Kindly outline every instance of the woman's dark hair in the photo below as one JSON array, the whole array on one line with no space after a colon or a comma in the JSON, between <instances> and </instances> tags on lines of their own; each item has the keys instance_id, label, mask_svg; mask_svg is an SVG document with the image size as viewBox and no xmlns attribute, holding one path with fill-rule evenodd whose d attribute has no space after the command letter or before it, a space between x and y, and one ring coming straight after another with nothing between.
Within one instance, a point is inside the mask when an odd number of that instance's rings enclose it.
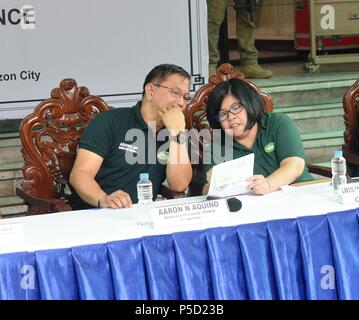
<instances>
[{"instance_id":1,"label":"woman's dark hair","mask_svg":"<svg viewBox=\"0 0 359 320\"><path fill-rule=\"evenodd\" d=\"M215 118L219 113L223 101L226 96L231 95L235 97L244 107L247 112L247 116L248 120L246 125L245 130L251 129L255 123L259 123L264 113L264 104L260 94L245 81L234 78L217 84L209 96L207 104L207 118L211 127L214 129L222 129L221 125Z\"/></svg>"},{"instance_id":2,"label":"woman's dark hair","mask_svg":"<svg viewBox=\"0 0 359 320\"><path fill-rule=\"evenodd\" d=\"M164 81L170 76L174 74L177 74L182 76L190 81L191 81L191 76L183 68L173 64L160 64L155 67L150 71L146 77L143 85L143 89L142 96L144 96L145 92L145 87L148 83L155 82L158 84L162 83Z\"/></svg>"}]
</instances>

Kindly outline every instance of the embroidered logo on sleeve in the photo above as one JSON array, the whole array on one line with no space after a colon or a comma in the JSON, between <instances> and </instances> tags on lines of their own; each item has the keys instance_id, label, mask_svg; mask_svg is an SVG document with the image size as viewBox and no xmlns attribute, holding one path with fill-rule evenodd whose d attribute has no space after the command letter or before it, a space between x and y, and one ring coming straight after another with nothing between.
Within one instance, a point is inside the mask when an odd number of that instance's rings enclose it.
<instances>
[{"instance_id":1,"label":"embroidered logo on sleeve","mask_svg":"<svg viewBox=\"0 0 359 320\"><path fill-rule=\"evenodd\" d=\"M121 150L128 151L132 153L136 153L136 155L138 151L138 147L133 145L128 144L121 142L119 146L117 147Z\"/></svg>"},{"instance_id":2,"label":"embroidered logo on sleeve","mask_svg":"<svg viewBox=\"0 0 359 320\"><path fill-rule=\"evenodd\" d=\"M275 146L274 142L271 142L265 146L264 149L266 153L270 153L274 151L275 150Z\"/></svg>"}]
</instances>

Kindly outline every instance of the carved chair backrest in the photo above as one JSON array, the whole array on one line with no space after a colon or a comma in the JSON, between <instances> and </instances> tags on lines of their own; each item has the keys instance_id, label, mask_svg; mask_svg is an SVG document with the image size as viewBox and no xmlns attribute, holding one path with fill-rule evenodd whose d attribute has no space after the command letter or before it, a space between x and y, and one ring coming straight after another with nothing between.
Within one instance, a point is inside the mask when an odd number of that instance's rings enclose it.
<instances>
[{"instance_id":1,"label":"carved chair backrest","mask_svg":"<svg viewBox=\"0 0 359 320\"><path fill-rule=\"evenodd\" d=\"M90 95L89 91L85 86L78 87L76 81L72 79L65 79L61 81L60 86L51 91L51 98L44 100L35 108L33 112L23 119L20 125L20 136L22 144L22 151L25 163L23 167L24 180L21 186L31 191L32 196L44 199L62 199L74 162L77 152L77 146L84 130L96 115L101 112L108 110L109 106L99 97Z\"/></svg>"},{"instance_id":2,"label":"carved chair backrest","mask_svg":"<svg viewBox=\"0 0 359 320\"><path fill-rule=\"evenodd\" d=\"M359 175L359 80L357 80L347 91L343 97L344 118L345 128L344 135L343 154L347 161L350 172L348 173L353 176Z\"/></svg>"}]
</instances>

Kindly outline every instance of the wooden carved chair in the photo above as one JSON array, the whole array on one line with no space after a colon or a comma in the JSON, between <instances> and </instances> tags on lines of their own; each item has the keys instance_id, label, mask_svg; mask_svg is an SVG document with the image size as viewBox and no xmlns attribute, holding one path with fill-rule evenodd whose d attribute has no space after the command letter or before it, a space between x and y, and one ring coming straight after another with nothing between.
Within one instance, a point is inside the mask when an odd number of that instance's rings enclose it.
<instances>
[{"instance_id":1,"label":"wooden carved chair","mask_svg":"<svg viewBox=\"0 0 359 320\"><path fill-rule=\"evenodd\" d=\"M16 193L25 200L28 205L28 214L38 214L72 210L66 199L66 193L71 189L68 183L69 175L72 169L76 155L79 141L84 130L98 113L108 110L109 106L101 98L91 95L86 87L78 87L76 81L72 79L63 79L59 86L51 91L51 98L45 100L36 107L33 112L23 119L20 125L20 136L22 144L22 152L24 159L23 173L24 177L23 181L17 186Z\"/></svg>"},{"instance_id":2,"label":"wooden carved chair","mask_svg":"<svg viewBox=\"0 0 359 320\"><path fill-rule=\"evenodd\" d=\"M273 102L271 96L263 91L250 81L244 78L243 74L236 72L231 64L226 63L221 65L217 70L217 73L209 78L209 83L201 87L194 96L191 102L187 107L185 113L187 129L196 129L191 131L191 138L196 141L192 145L191 152L195 152L194 157L199 160L199 164L193 164L193 178L190 187L190 196L200 195L204 184L205 178L200 167L203 160L203 149L205 142L202 136L195 133L203 129L207 129L211 132L212 131L207 120L207 100L209 95L217 84L223 81L233 78L237 78L247 82L250 85L261 95L264 103L265 112L273 112ZM316 174L327 177L331 176L330 168L308 164L307 165L309 171ZM198 143L199 148L196 147Z\"/></svg>"},{"instance_id":3,"label":"wooden carved chair","mask_svg":"<svg viewBox=\"0 0 359 320\"><path fill-rule=\"evenodd\" d=\"M343 98L344 118L345 127L344 136L344 143L342 147L344 157L346 158L348 169L348 175L354 177L359 176L359 80L358 80L348 89Z\"/></svg>"}]
</instances>

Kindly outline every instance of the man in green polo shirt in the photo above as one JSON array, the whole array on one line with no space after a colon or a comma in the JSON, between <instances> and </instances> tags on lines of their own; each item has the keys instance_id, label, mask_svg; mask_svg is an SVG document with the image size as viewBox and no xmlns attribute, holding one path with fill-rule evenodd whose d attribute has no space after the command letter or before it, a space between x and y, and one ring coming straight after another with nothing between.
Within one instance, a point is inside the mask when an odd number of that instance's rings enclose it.
<instances>
[{"instance_id":1,"label":"man in green polo shirt","mask_svg":"<svg viewBox=\"0 0 359 320\"><path fill-rule=\"evenodd\" d=\"M313 179L305 165L305 155L299 133L293 122L287 115L279 113L264 113L264 108L261 96L244 80L236 79L231 79L217 85L209 97L207 107L207 118L212 128L219 130L222 136L219 147L212 143L211 149L204 150L203 170L207 173L208 181L210 180L211 170L213 166L222 162L242 157L254 152L254 175L248 182L248 188L253 190L255 194L264 194L277 190L282 186L290 183L311 180ZM230 138L230 145L225 144L225 135ZM208 184L204 189L205 193L208 189Z\"/></svg>"},{"instance_id":2,"label":"man in green polo shirt","mask_svg":"<svg viewBox=\"0 0 359 320\"><path fill-rule=\"evenodd\" d=\"M155 198L159 192L160 186L166 178L170 189L177 192L182 192L187 188L192 176L192 171L184 136L185 122L183 110L189 99L190 76L183 68L170 64L157 65L147 76L143 86L143 99L131 108L116 108L100 114L93 120L82 136L76 160L70 176L70 182L76 192L70 201L73 209L83 209L92 207L113 208L126 208L137 202L137 184L140 173L147 172L153 185L153 194Z\"/></svg>"}]
</instances>

